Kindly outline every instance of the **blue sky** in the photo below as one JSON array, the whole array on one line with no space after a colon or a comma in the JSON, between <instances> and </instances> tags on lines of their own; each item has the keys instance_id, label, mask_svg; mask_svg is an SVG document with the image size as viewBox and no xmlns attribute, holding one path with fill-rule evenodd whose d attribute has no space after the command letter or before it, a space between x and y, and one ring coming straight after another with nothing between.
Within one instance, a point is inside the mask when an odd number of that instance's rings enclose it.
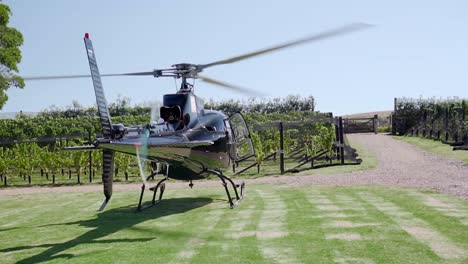
<instances>
[{"instance_id":1,"label":"blue sky","mask_svg":"<svg viewBox=\"0 0 468 264\"><path fill-rule=\"evenodd\" d=\"M233 64L206 69L204 75L257 90L275 97L296 94L316 97L317 110L342 114L393 109L393 97L468 97L468 1L335 1L331 0L321 1L251 1L247 0L227 1L109 1L9 0L4 2L10 6L13 13L9 24L21 30L25 38L20 74L24 76L73 74L88 74L89 70L82 38L85 32L89 32L94 45L101 73L146 71L182 62L201 64L223 59L354 22L362 22L376 25L371 29L258 57ZM91 80L72 80L29 82L24 90L12 89L8 90L9 100L1 112L24 111L38 111L53 105L63 107L75 100L87 106L95 103ZM162 94L175 92L174 80L170 79L155 79L151 77L102 79L108 101L113 102L119 95L130 97L133 104L162 99ZM198 83L195 90L200 97L217 100L233 98L242 100L248 98L205 83Z\"/></svg>"}]
</instances>

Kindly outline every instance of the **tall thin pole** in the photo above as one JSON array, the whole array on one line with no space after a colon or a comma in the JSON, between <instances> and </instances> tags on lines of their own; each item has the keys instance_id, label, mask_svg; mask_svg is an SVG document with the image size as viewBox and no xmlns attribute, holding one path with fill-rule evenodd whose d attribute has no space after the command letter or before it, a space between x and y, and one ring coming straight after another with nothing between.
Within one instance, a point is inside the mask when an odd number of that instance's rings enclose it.
<instances>
[{"instance_id":1,"label":"tall thin pole","mask_svg":"<svg viewBox=\"0 0 468 264\"><path fill-rule=\"evenodd\" d=\"M283 126L283 122L281 122L279 123L280 139L280 168L281 174L284 174L284 137Z\"/></svg>"},{"instance_id":2,"label":"tall thin pole","mask_svg":"<svg viewBox=\"0 0 468 264\"><path fill-rule=\"evenodd\" d=\"M344 164L344 139L343 122L342 117L339 117L339 134L340 152L340 158L341 164Z\"/></svg>"},{"instance_id":3,"label":"tall thin pole","mask_svg":"<svg viewBox=\"0 0 468 264\"><path fill-rule=\"evenodd\" d=\"M391 122L392 126L392 134L395 135L397 131L396 128L397 109L397 98L394 98L394 110L392 116L391 114L392 124Z\"/></svg>"},{"instance_id":4,"label":"tall thin pole","mask_svg":"<svg viewBox=\"0 0 468 264\"><path fill-rule=\"evenodd\" d=\"M89 151L89 181L91 184L92 180L92 151ZM87 142L91 142L91 131L88 131L88 139L89 141Z\"/></svg>"}]
</instances>

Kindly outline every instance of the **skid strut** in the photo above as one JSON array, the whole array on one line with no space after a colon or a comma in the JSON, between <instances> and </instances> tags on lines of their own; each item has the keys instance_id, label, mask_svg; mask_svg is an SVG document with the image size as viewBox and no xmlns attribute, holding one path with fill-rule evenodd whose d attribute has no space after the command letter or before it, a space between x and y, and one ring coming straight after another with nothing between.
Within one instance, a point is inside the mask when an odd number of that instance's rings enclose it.
<instances>
[{"instance_id":1,"label":"skid strut","mask_svg":"<svg viewBox=\"0 0 468 264\"><path fill-rule=\"evenodd\" d=\"M245 183L243 182L240 184L236 184L228 177L223 175L222 172L215 170L207 169L206 171L209 173L215 174L217 177L221 179L223 185L227 195L229 204L231 209L235 208L238 204L242 201L244 194ZM231 184L233 191L234 189L235 198L231 197L228 186L227 181ZM238 192L237 188L240 188L240 192Z\"/></svg>"},{"instance_id":2,"label":"skid strut","mask_svg":"<svg viewBox=\"0 0 468 264\"><path fill-rule=\"evenodd\" d=\"M165 183L163 183L167 180L167 176L164 177L164 178L157 182L158 183L154 186L149 188L150 191L153 191L153 194L151 203L144 206L142 206L142 201L144 193L146 187L144 183L142 184L141 188L141 192L137 209L137 211L141 211L148 208L153 206L161 202L162 198L165 188ZM157 173L153 173L147 177L147 181L151 178L155 179L154 178ZM158 200L156 200L156 197L158 189L160 190Z\"/></svg>"}]
</instances>

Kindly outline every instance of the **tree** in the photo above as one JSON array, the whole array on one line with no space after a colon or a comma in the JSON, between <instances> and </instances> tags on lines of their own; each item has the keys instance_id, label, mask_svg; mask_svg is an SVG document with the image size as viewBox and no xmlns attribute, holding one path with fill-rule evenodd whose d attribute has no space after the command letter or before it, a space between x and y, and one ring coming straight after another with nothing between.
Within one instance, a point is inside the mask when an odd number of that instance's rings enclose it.
<instances>
[{"instance_id":1,"label":"tree","mask_svg":"<svg viewBox=\"0 0 468 264\"><path fill-rule=\"evenodd\" d=\"M18 71L17 65L21 60L21 52L19 48L23 43L23 36L18 30L7 26L11 12L10 8L6 5L0 2L0 108L1 110L8 99L6 92L9 87L23 88L25 85L24 81L21 77L17 75Z\"/></svg>"}]
</instances>

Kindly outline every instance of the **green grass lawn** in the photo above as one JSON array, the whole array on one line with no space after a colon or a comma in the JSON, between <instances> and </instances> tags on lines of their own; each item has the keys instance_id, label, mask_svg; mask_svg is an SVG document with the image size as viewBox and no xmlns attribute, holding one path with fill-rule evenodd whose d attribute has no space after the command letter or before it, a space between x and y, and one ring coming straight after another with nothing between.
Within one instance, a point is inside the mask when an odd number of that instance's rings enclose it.
<instances>
[{"instance_id":1,"label":"green grass lawn","mask_svg":"<svg viewBox=\"0 0 468 264\"><path fill-rule=\"evenodd\" d=\"M411 189L380 187L337 187L270 185L248 185L246 196L238 208L229 209L221 186L173 190L169 182L164 202L141 213L135 213L138 191L116 192L104 213L96 211L102 199L101 193L53 193L7 196L0 196L0 258L2 263L64 263L186 263L431 263L468 263L468 202L442 194Z\"/></svg>"},{"instance_id":2,"label":"green grass lawn","mask_svg":"<svg viewBox=\"0 0 468 264\"><path fill-rule=\"evenodd\" d=\"M453 159L462 160L463 162L468 164L468 151L461 150L457 151L453 151L453 147L449 145L441 143L441 142L419 137L399 136L394 136L393 138L415 145L420 148L426 151L446 157Z\"/></svg>"}]
</instances>

